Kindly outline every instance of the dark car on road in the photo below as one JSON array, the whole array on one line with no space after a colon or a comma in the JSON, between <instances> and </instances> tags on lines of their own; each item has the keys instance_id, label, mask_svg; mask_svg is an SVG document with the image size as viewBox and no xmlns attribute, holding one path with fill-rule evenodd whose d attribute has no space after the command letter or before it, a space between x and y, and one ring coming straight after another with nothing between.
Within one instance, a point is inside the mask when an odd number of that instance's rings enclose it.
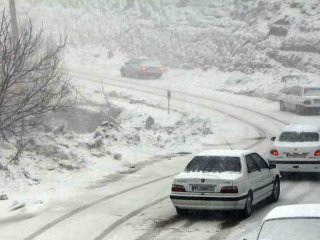
<instances>
[{"instance_id":1,"label":"dark car on road","mask_svg":"<svg viewBox=\"0 0 320 240\"><path fill-rule=\"evenodd\" d=\"M164 66L159 63L158 61L148 58L133 58L127 62L121 67L120 72L122 77L146 78L160 78L164 72L165 70Z\"/></svg>"}]
</instances>

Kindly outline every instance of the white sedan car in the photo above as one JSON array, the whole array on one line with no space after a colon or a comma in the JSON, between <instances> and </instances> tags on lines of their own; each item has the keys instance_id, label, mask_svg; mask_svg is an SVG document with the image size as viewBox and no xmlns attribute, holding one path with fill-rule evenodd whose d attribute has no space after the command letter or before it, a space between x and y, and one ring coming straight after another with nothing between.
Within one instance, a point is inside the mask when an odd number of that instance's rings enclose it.
<instances>
[{"instance_id":1,"label":"white sedan car","mask_svg":"<svg viewBox=\"0 0 320 240\"><path fill-rule=\"evenodd\" d=\"M274 140L273 146L272 146L270 151L269 162L277 165L277 166L281 172L320 172L320 127L312 125L289 125L284 128L281 134L277 137L271 139Z\"/></svg>"},{"instance_id":2,"label":"white sedan car","mask_svg":"<svg viewBox=\"0 0 320 240\"><path fill-rule=\"evenodd\" d=\"M280 110L283 111L288 110L292 110L296 112L297 114L302 115L306 113L307 112L320 112L320 87L302 86L296 86L288 88L282 90L282 95L280 101Z\"/></svg>"},{"instance_id":3,"label":"white sedan car","mask_svg":"<svg viewBox=\"0 0 320 240\"><path fill-rule=\"evenodd\" d=\"M313 240L320 239L320 204L302 204L298 205L291 205L281 206L277 207L270 211L267 215L263 220L257 239L258 240Z\"/></svg>"},{"instance_id":4,"label":"white sedan car","mask_svg":"<svg viewBox=\"0 0 320 240\"><path fill-rule=\"evenodd\" d=\"M240 210L243 217L247 217L251 215L253 205L266 198L272 202L278 200L280 192L280 175L278 169L273 165L269 165L261 156L254 152L245 150L207 150L195 156L186 167L185 171L176 176L172 185L171 193L170 197L179 215L187 214L188 209L221 210Z\"/></svg>"}]
</instances>

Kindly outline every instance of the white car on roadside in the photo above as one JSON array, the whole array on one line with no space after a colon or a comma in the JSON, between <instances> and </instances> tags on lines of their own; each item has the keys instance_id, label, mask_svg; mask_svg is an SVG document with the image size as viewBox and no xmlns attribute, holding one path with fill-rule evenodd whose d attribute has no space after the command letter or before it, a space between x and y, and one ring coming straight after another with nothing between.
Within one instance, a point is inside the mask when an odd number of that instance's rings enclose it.
<instances>
[{"instance_id":1,"label":"white car on roadside","mask_svg":"<svg viewBox=\"0 0 320 240\"><path fill-rule=\"evenodd\" d=\"M207 150L196 155L189 163L183 172L176 176L173 182L170 197L178 215L187 214L189 209L218 210L240 210L243 217L247 217L251 215L253 205L266 198L272 202L277 201L280 194L280 175L276 166L268 164L260 155L254 152L246 150Z\"/></svg>"},{"instance_id":2,"label":"white car on roadside","mask_svg":"<svg viewBox=\"0 0 320 240\"><path fill-rule=\"evenodd\" d=\"M269 162L277 165L278 169L282 172L320 172L320 127L313 125L290 125L286 126L278 137L273 137L272 140L274 141L270 151L269 159L268 160Z\"/></svg>"},{"instance_id":3,"label":"white car on roadside","mask_svg":"<svg viewBox=\"0 0 320 240\"><path fill-rule=\"evenodd\" d=\"M264 219L263 219L261 227L258 235L257 240L315 240L320 239L320 204L300 204L298 205L291 205L281 206L277 207L270 211Z\"/></svg>"},{"instance_id":4,"label":"white car on roadside","mask_svg":"<svg viewBox=\"0 0 320 240\"><path fill-rule=\"evenodd\" d=\"M320 111L320 87L316 87L306 86L305 87L299 86L293 86L295 87L286 88L282 91L282 95L280 101L280 110L283 111L289 110L294 111L299 115L302 115L308 112L315 112L319 113Z\"/></svg>"}]
</instances>

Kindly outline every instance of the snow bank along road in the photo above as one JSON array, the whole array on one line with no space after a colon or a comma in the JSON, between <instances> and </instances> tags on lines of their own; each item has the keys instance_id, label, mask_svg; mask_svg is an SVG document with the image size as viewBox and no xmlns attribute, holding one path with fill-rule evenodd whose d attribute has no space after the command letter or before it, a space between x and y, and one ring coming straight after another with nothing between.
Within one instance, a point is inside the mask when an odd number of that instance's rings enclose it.
<instances>
[{"instance_id":1,"label":"snow bank along road","mask_svg":"<svg viewBox=\"0 0 320 240\"><path fill-rule=\"evenodd\" d=\"M286 179L282 182L282 194L278 203L272 205L260 204L250 218L242 221L233 218L232 214L218 213L204 216L195 213L183 218L177 217L169 198L170 189L173 176L181 170L189 160L190 156L167 159L144 168L118 181L90 191L90 195L83 194L81 198L65 203L61 203L60 207L55 206L43 213L33 218L12 224L7 224L0 227L3 239L143 239L199 239L199 235L203 239L237 239L255 230L263 217L270 209L277 205L305 202L318 202L317 197L320 192L320 188L317 183L317 179L304 179L297 181ZM279 112L273 103L266 104L264 112L259 101L253 103L254 99L211 91L197 90L202 96L181 91L172 90L172 105L180 109L196 108L214 114L220 112L240 122L244 128L250 128L256 131L257 135L254 141L234 144L234 148L253 148L257 151L263 153L268 150L269 142L269 137L275 135L283 125L292 121L292 114ZM133 94L143 92L151 97L166 98L166 88L160 86L151 86L152 82L140 81L125 79L104 79L104 84L116 89L125 89ZM74 74L88 84L88 82L100 84L100 76ZM305 117L295 116L295 121L306 121ZM308 121L315 122L318 117L308 117Z\"/></svg>"}]
</instances>

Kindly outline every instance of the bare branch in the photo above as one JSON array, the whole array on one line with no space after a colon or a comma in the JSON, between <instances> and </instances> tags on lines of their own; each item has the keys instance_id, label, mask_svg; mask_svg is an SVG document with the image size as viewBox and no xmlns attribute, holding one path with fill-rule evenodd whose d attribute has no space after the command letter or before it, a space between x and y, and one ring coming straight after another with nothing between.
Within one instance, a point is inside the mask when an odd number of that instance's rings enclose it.
<instances>
[{"instance_id":1,"label":"bare branch","mask_svg":"<svg viewBox=\"0 0 320 240\"><path fill-rule=\"evenodd\" d=\"M14 135L18 135L24 128L24 132L36 126L42 115L51 111L57 111L64 110L73 104L73 100L70 96L71 88L69 84L69 79L65 77L59 68L61 65L61 56L66 43L66 39L54 44L44 39L42 27L35 32L31 20L21 27L21 30L17 41L13 40L10 30L10 23L5 11L3 11L0 21L0 136Z\"/></svg>"}]
</instances>

